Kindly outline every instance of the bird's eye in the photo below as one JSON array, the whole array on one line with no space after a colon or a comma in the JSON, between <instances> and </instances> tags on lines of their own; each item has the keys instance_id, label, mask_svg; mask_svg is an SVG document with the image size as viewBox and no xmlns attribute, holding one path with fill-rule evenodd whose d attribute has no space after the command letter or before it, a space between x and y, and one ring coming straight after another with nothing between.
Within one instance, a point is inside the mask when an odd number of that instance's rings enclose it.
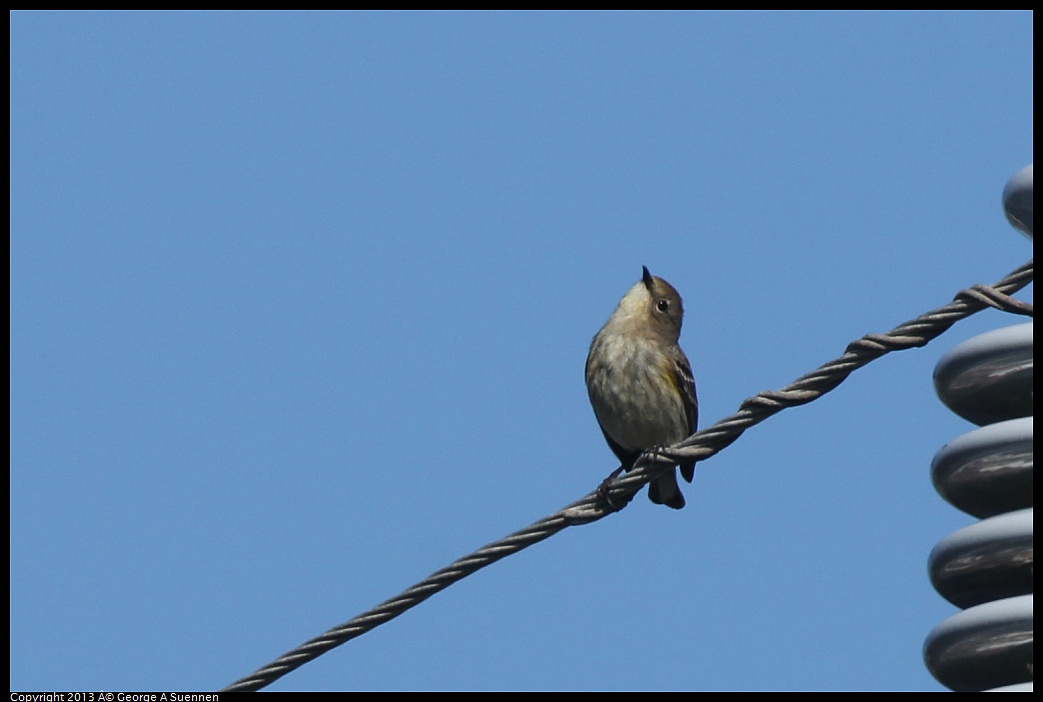
<instances>
[{"instance_id":1,"label":"bird's eye","mask_svg":"<svg viewBox=\"0 0 1043 702\"><path fill-rule=\"evenodd\" d=\"M668 311L669 307L669 302L666 300L660 300L656 302L656 307L659 312L664 313Z\"/></svg>"}]
</instances>

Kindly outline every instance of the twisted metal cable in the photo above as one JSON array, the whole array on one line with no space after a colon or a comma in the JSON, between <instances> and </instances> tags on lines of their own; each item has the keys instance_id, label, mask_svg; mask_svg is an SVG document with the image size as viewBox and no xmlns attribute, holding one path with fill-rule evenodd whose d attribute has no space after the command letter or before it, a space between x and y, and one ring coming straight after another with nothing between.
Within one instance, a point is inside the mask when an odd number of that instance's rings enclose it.
<instances>
[{"instance_id":1,"label":"twisted metal cable","mask_svg":"<svg viewBox=\"0 0 1043 702\"><path fill-rule=\"evenodd\" d=\"M853 372L889 352L923 346L947 330L958 321L989 307L1014 314L1033 316L1033 305L1009 297L1033 281L1033 262L1031 260L992 285L975 285L959 292L951 303L923 314L898 326L885 334L868 334L850 343L840 357L828 362L778 391L764 391L743 401L738 412L670 447L647 454L638 461L638 467L609 486L606 494L610 501L624 501L648 482L676 464L680 458L702 460L713 455L734 442L745 430L784 409L809 403L835 388Z\"/></svg>"},{"instance_id":2,"label":"twisted metal cable","mask_svg":"<svg viewBox=\"0 0 1043 702\"><path fill-rule=\"evenodd\" d=\"M555 513L459 559L391 599L303 644L249 675L231 684L221 691L256 691L330 650L394 618L479 569L550 537L569 526L591 523L623 508L642 487L667 469L671 470L680 458L704 460L731 444L747 429L786 408L809 403L835 388L857 369L892 351L924 346L958 321L989 307L1017 314L1032 316L1033 305L1009 297L1033 281L1033 264L1031 260L991 286L975 285L957 294L953 302L902 324L885 334L869 334L849 344L842 356L826 363L780 390L763 392L744 401L736 413L670 447L647 452L632 471L620 478L606 480L599 488Z\"/></svg>"}]
</instances>

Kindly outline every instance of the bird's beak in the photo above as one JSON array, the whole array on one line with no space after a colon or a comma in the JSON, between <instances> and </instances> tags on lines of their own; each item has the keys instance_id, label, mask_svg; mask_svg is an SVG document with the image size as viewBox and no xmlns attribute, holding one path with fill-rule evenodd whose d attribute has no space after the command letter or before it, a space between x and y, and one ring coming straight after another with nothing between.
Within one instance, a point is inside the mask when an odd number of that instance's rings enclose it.
<instances>
[{"instance_id":1,"label":"bird's beak","mask_svg":"<svg viewBox=\"0 0 1043 702\"><path fill-rule=\"evenodd\" d=\"M643 270L642 281L647 289L651 290L653 285L653 278L646 266L643 266L642 269Z\"/></svg>"}]
</instances>

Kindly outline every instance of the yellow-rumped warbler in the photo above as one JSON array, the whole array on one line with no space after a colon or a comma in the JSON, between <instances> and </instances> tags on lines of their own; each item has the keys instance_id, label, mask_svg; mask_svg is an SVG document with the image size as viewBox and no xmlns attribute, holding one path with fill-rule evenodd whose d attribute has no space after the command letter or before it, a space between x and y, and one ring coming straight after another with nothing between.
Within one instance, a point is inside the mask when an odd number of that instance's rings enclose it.
<instances>
[{"instance_id":1,"label":"yellow-rumped warbler","mask_svg":"<svg viewBox=\"0 0 1043 702\"><path fill-rule=\"evenodd\" d=\"M688 360L678 343L683 317L682 299L677 291L663 279L652 276L644 266L642 279L629 290L592 341L585 368L585 378L591 404L605 439L625 470L632 469L637 458L647 449L673 444L695 432L697 424L698 408L695 385ZM680 510L686 504L673 471L669 470L651 483L648 494L652 502ZM691 482L694 475L694 462L679 465L685 481Z\"/></svg>"}]
</instances>

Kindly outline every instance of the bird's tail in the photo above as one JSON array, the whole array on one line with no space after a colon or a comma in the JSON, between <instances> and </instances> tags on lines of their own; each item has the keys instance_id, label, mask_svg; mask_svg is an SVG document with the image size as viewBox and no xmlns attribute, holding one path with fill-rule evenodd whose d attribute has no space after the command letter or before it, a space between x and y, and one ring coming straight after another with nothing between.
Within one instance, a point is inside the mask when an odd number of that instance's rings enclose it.
<instances>
[{"instance_id":1,"label":"bird's tail","mask_svg":"<svg viewBox=\"0 0 1043 702\"><path fill-rule=\"evenodd\" d=\"M674 509L682 509L685 505L685 499L679 488L676 478L676 474L674 470L670 470L652 482L649 486L648 494L651 501L657 504L664 504ZM692 469L694 472L694 465Z\"/></svg>"}]
</instances>

